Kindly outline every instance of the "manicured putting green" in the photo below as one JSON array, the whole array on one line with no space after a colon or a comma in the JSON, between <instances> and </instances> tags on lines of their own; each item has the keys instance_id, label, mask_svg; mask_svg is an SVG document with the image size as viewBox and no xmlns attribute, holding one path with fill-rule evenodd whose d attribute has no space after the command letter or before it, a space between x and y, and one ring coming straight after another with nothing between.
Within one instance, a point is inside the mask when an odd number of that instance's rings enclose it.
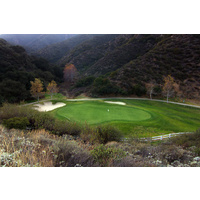
<instances>
[{"instance_id":1,"label":"manicured putting green","mask_svg":"<svg viewBox=\"0 0 200 200\"><path fill-rule=\"evenodd\" d=\"M57 110L56 115L61 118L66 118L72 121L82 122L86 122L89 124L96 124L113 121L141 121L146 120L151 118L151 114L141 109L135 108L130 106L124 105L109 104L104 102L98 101L93 102L89 101L91 102L78 102L68 103L67 106Z\"/></svg>"},{"instance_id":2,"label":"manicured putting green","mask_svg":"<svg viewBox=\"0 0 200 200\"><path fill-rule=\"evenodd\" d=\"M142 100L108 99L104 101L118 101L126 103L126 105L109 104L99 100L93 101L76 101L78 102L63 101L67 105L52 111L51 111L56 118L63 120L67 120L84 123L86 122L91 125L108 124L113 126L117 128L122 131L125 136L133 136L146 137L163 134L177 132L185 132L194 131L200 128L200 109L191 107L173 104L154 101L146 100Z\"/></svg>"}]
</instances>

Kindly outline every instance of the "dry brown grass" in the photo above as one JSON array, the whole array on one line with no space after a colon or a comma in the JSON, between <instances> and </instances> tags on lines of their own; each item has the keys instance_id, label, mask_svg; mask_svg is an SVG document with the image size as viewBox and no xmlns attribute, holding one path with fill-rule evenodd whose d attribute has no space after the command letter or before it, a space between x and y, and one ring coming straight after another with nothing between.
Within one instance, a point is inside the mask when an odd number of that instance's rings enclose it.
<instances>
[{"instance_id":1,"label":"dry brown grass","mask_svg":"<svg viewBox=\"0 0 200 200\"><path fill-rule=\"evenodd\" d=\"M82 166L93 166L93 159L88 150L89 146L78 141L74 140L69 136L58 136L51 134L43 129L42 130L28 131L22 131L14 129L9 130L0 125L0 166L11 167L51 167L68 166L72 167L77 165Z\"/></svg>"},{"instance_id":2,"label":"dry brown grass","mask_svg":"<svg viewBox=\"0 0 200 200\"><path fill-rule=\"evenodd\" d=\"M47 132L43 130L32 131L25 134L24 133L23 131L13 130L8 131L8 130L1 126L0 127L0 166L13 167L28 166L33 167L31 166L46 167L52 167L54 163L54 157L50 143L42 143L40 139L45 138L49 140L53 140L55 136L52 136Z\"/></svg>"}]
</instances>

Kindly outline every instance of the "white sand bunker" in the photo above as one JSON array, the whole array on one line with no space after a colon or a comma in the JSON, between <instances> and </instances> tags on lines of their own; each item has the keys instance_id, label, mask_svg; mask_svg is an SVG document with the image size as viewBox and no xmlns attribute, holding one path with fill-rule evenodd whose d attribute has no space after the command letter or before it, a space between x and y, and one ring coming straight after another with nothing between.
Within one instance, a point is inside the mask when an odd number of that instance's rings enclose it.
<instances>
[{"instance_id":1,"label":"white sand bunker","mask_svg":"<svg viewBox=\"0 0 200 200\"><path fill-rule=\"evenodd\" d=\"M103 101L106 103L115 104L121 105L125 105L127 104L123 102L119 102L107 101Z\"/></svg>"},{"instance_id":2,"label":"white sand bunker","mask_svg":"<svg viewBox=\"0 0 200 200\"><path fill-rule=\"evenodd\" d=\"M46 111L50 111L60 107L62 107L66 105L65 103L60 103L52 104L52 102L44 102L44 104L36 104L33 106L38 106L33 108L35 109L42 112Z\"/></svg>"}]
</instances>

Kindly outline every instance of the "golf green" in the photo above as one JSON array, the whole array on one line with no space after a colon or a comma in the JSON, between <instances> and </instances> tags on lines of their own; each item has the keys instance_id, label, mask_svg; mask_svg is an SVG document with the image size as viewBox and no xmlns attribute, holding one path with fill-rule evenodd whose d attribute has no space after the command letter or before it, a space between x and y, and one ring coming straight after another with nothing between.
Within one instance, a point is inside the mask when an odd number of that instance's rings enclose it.
<instances>
[{"instance_id":1,"label":"golf green","mask_svg":"<svg viewBox=\"0 0 200 200\"><path fill-rule=\"evenodd\" d=\"M56 112L57 116L58 116L62 118L66 118L72 121L81 122L86 122L89 124L96 124L114 121L141 121L146 120L151 118L151 114L141 109L135 108L130 106L111 104L99 101L92 101L88 102L80 102L68 103L67 106L63 107L62 109L58 109L57 114Z\"/></svg>"},{"instance_id":2,"label":"golf green","mask_svg":"<svg viewBox=\"0 0 200 200\"><path fill-rule=\"evenodd\" d=\"M169 133L178 132L183 132L194 131L200 128L200 109L191 107L162 102L146 100L108 99L104 100L86 101L61 101L67 104L65 106L51 111L55 117L61 120L67 120L76 122L84 124L85 122L93 126L101 124L108 124L113 126L117 128L122 131L125 136L138 136L145 137ZM113 101L122 102L127 105L121 105L105 103L104 101Z\"/></svg>"}]
</instances>

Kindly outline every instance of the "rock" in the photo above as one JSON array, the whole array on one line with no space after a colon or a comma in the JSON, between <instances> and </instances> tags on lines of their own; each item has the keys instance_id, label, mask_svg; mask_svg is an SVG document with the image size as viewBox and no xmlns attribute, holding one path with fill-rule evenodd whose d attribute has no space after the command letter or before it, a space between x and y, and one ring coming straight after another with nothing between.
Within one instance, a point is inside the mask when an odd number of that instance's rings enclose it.
<instances>
[{"instance_id":1,"label":"rock","mask_svg":"<svg viewBox=\"0 0 200 200\"><path fill-rule=\"evenodd\" d=\"M156 164L162 164L162 161L158 160L157 159Z\"/></svg>"},{"instance_id":2,"label":"rock","mask_svg":"<svg viewBox=\"0 0 200 200\"><path fill-rule=\"evenodd\" d=\"M161 166L162 162L163 161L157 160L155 161L152 162L152 163L157 165L160 166Z\"/></svg>"},{"instance_id":3,"label":"rock","mask_svg":"<svg viewBox=\"0 0 200 200\"><path fill-rule=\"evenodd\" d=\"M194 161L190 163L190 166L197 166L197 161Z\"/></svg>"},{"instance_id":4,"label":"rock","mask_svg":"<svg viewBox=\"0 0 200 200\"><path fill-rule=\"evenodd\" d=\"M73 167L82 167L81 164L77 164Z\"/></svg>"},{"instance_id":5,"label":"rock","mask_svg":"<svg viewBox=\"0 0 200 200\"><path fill-rule=\"evenodd\" d=\"M175 167L182 167L185 166L181 163L180 162L180 161L176 160L170 164Z\"/></svg>"},{"instance_id":6,"label":"rock","mask_svg":"<svg viewBox=\"0 0 200 200\"><path fill-rule=\"evenodd\" d=\"M192 161L196 161L199 162L200 161L200 157L196 157L192 159L194 160Z\"/></svg>"}]
</instances>

